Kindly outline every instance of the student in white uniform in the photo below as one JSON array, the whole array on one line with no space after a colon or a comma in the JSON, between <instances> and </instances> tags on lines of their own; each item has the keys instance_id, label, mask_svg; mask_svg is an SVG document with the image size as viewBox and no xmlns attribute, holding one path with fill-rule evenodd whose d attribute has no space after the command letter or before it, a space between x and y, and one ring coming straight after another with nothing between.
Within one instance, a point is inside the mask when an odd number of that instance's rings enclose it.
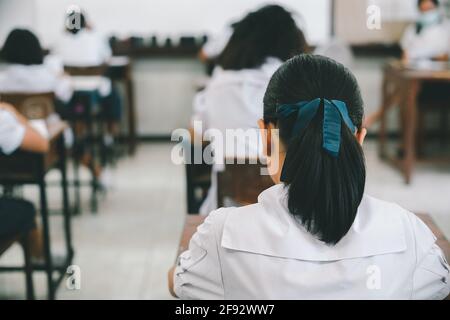
<instances>
[{"instance_id":1,"label":"student in white uniform","mask_svg":"<svg viewBox=\"0 0 450 320\"><path fill-rule=\"evenodd\" d=\"M450 25L440 10L439 4L439 0L418 0L418 6L420 13L419 17L416 23L408 27L405 32L401 41L401 45L404 53L404 60L419 60L424 59L447 60L450 53Z\"/></svg>"},{"instance_id":2,"label":"student in white uniform","mask_svg":"<svg viewBox=\"0 0 450 320\"><path fill-rule=\"evenodd\" d=\"M31 31L24 29L15 29L10 32L5 42L1 53L2 59L6 62L6 66L0 71L0 93L13 93L17 92L24 93L54 92L57 98L63 102L67 102L71 99L73 92L70 79L64 75L62 70L56 70L53 64L47 64L44 58L43 50L37 37Z\"/></svg>"},{"instance_id":3,"label":"student in white uniform","mask_svg":"<svg viewBox=\"0 0 450 320\"><path fill-rule=\"evenodd\" d=\"M72 12L66 16L66 29L62 36L53 48L54 53L61 58L65 66L83 67L98 66L104 64L111 58L112 54L110 46L106 37L94 30L85 17L84 13Z\"/></svg>"},{"instance_id":4,"label":"student in white uniform","mask_svg":"<svg viewBox=\"0 0 450 320\"><path fill-rule=\"evenodd\" d=\"M71 12L66 16L65 25L66 27L65 32L53 48L53 53L62 59L64 66L77 67L95 67L107 64L112 55L111 49L107 37L101 34L94 29L87 20L85 14L81 12ZM119 128L122 115L122 102L118 91L110 82L108 78L104 79L110 83L107 87L111 89L103 95L102 93L101 102L103 115L108 123L108 129L110 134L105 141L108 145L112 144L114 137L118 135L120 130Z\"/></svg>"},{"instance_id":5,"label":"student in white uniform","mask_svg":"<svg viewBox=\"0 0 450 320\"><path fill-rule=\"evenodd\" d=\"M303 33L297 26L290 12L277 5L270 5L251 13L234 25L234 31L227 45L219 57L217 66L209 83L203 91L197 94L194 101L194 112L192 119L195 135L200 136L207 130L216 129L225 135L225 129L257 129L256 121L262 117L262 103L264 92L271 76L282 63L294 55L305 52L308 47ZM199 211L203 214L207 214L217 207L216 172L222 169L219 165L214 165L212 177L212 184L207 197ZM256 149L258 141L244 141L243 144L250 149ZM194 125L194 121L201 122L202 127L199 131ZM226 154L226 156L233 156L233 154ZM259 133L255 133L256 138Z\"/></svg>"},{"instance_id":6,"label":"student in white uniform","mask_svg":"<svg viewBox=\"0 0 450 320\"><path fill-rule=\"evenodd\" d=\"M332 60L321 56L299 55L286 62L272 77L264 98L264 120L259 121L265 143L271 175L276 185L261 193L256 204L237 208L223 208L211 213L190 241L189 249L180 256L177 264L168 275L173 294L184 299L445 299L450 293L449 266L432 233L418 217L395 204L386 202L364 194L366 173L362 144L367 131L362 127L363 103L356 79L348 69Z\"/></svg>"}]
</instances>

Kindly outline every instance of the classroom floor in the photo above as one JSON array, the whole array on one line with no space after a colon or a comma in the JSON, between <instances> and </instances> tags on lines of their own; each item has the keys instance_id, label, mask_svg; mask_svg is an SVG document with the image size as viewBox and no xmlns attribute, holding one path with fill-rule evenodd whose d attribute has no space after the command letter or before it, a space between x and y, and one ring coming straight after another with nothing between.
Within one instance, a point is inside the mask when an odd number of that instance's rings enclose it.
<instances>
[{"instance_id":1,"label":"classroom floor","mask_svg":"<svg viewBox=\"0 0 450 320\"><path fill-rule=\"evenodd\" d=\"M166 288L166 272L174 261L181 232L185 211L185 188L184 167L173 165L170 160L170 152L173 145L168 143L141 144L135 157L121 160L112 172L112 188L100 204L99 213L94 215L87 211L73 219L73 236L76 255L74 262L81 268L81 290L73 291L67 290L63 282L57 293L57 299L165 299L170 298ZM381 198L398 202L412 211L430 213L435 219L438 225L450 239L450 202L448 198L450 191L450 166L437 167L420 165L415 172L412 184L406 187L399 172L378 159L376 152L376 141L368 141L365 145L368 170L367 192ZM0 299L22 299L24 294L24 276L20 274L0 274ZM62 251L61 221L60 217L54 215L51 220L54 251ZM21 262L21 250L15 246L0 258L0 264ZM35 280L38 298L45 298L45 277L41 274L36 274ZM58 208L60 199L59 192L50 192L50 203L53 208ZM37 199L37 189L29 187L24 192L29 199ZM84 207L88 208L88 195L86 191ZM49 180L58 178L56 172L50 175Z\"/></svg>"}]
</instances>

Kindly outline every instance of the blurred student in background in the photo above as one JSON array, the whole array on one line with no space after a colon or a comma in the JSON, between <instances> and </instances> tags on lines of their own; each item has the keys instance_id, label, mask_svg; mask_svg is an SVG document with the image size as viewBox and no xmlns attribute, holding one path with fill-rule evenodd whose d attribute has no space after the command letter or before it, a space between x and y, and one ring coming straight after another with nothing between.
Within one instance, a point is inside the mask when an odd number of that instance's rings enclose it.
<instances>
[{"instance_id":1,"label":"blurred student in background","mask_svg":"<svg viewBox=\"0 0 450 320\"><path fill-rule=\"evenodd\" d=\"M3 46L1 53L2 60L8 65L0 71L0 93L15 93L19 92L24 93L54 92L57 99L63 102L67 102L71 99L73 92L70 79L64 74L62 69L57 69L45 59L43 50L38 39L35 34L28 30L24 29L14 29L9 34Z\"/></svg>"},{"instance_id":2,"label":"blurred student in background","mask_svg":"<svg viewBox=\"0 0 450 320\"><path fill-rule=\"evenodd\" d=\"M109 44L107 39L93 29L86 19L85 14L81 12L70 12L66 17L65 31L62 36L53 48L54 53L58 55L63 61L64 65L69 66L89 67L90 66L99 66L107 63L112 54Z\"/></svg>"},{"instance_id":3,"label":"blurred student in background","mask_svg":"<svg viewBox=\"0 0 450 320\"><path fill-rule=\"evenodd\" d=\"M416 23L408 27L405 32L401 41L401 45L403 50L404 60L419 60L423 59L442 60L448 60L450 52L450 25L441 11L438 0L418 0L418 7L420 14Z\"/></svg>"},{"instance_id":4,"label":"blurred student in background","mask_svg":"<svg viewBox=\"0 0 450 320\"><path fill-rule=\"evenodd\" d=\"M95 67L102 66L107 64L112 55L111 49L107 38L93 29L90 23L88 22L84 13L72 11L66 16L65 23L65 31L61 38L55 45L52 50L54 54L61 58L64 66L75 67ZM106 145L111 145L114 137L118 135L119 131L119 126L122 114L122 102L117 89L111 86L111 82L105 78L108 85L105 91L100 92L103 116L107 121L110 135L105 139Z\"/></svg>"},{"instance_id":5,"label":"blurred student in background","mask_svg":"<svg viewBox=\"0 0 450 320\"><path fill-rule=\"evenodd\" d=\"M29 30L21 29L15 29L8 35L1 52L1 56L6 65L0 72L0 95L3 93L31 93L54 92L56 100L55 101L56 113L63 118L69 118L72 114L72 110L71 106L74 95L71 78L64 71L61 64L54 62L59 59L54 56L50 57L48 56L44 57L44 52L36 35ZM93 159L86 151L84 146L78 144L74 146L76 155L80 158L82 164L88 167ZM66 145L72 146L73 140L73 132L69 129L65 131ZM100 177L102 171L100 166L96 163L94 173Z\"/></svg>"},{"instance_id":6,"label":"blurred student in background","mask_svg":"<svg viewBox=\"0 0 450 320\"><path fill-rule=\"evenodd\" d=\"M217 66L214 71L211 79L206 88L195 97L192 123L199 121L202 125L202 132L196 132L193 128L193 136L199 136L207 129L217 129L225 136L225 129L257 129L257 120L261 118L262 112L261 108L264 92L271 76L282 63L293 56L307 51L308 47L303 32L299 29L290 12L277 5L270 5L250 13L240 21L233 25L233 32L226 46L217 59ZM217 206L216 184L216 172L222 169L217 165L213 168L212 185L200 210L201 214L207 214ZM250 149L256 150L258 146L258 141L237 141Z\"/></svg>"}]
</instances>

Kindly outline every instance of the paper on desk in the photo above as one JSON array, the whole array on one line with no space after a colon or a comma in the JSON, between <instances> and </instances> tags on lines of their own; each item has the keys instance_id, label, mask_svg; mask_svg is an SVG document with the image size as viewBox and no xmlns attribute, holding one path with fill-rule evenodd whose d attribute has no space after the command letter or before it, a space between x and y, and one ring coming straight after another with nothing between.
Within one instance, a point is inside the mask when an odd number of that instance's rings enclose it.
<instances>
[{"instance_id":1,"label":"paper on desk","mask_svg":"<svg viewBox=\"0 0 450 320\"><path fill-rule=\"evenodd\" d=\"M450 69L450 65L448 62L442 61L434 61L426 59L421 59L423 60L417 60L413 61L407 65L407 68L415 70L428 71L443 71L448 70Z\"/></svg>"},{"instance_id":2,"label":"paper on desk","mask_svg":"<svg viewBox=\"0 0 450 320\"><path fill-rule=\"evenodd\" d=\"M49 139L49 133L46 122L44 119L35 119L33 120L29 120L30 125L41 135L46 139Z\"/></svg>"}]
</instances>

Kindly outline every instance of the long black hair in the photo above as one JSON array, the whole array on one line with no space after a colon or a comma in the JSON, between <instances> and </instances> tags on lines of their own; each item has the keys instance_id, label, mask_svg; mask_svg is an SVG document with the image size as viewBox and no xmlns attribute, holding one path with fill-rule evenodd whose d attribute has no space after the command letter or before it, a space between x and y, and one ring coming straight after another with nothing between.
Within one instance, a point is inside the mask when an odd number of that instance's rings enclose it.
<instances>
[{"instance_id":1,"label":"long black hair","mask_svg":"<svg viewBox=\"0 0 450 320\"><path fill-rule=\"evenodd\" d=\"M43 63L44 57L44 53L40 43L36 35L30 31L26 29L13 29L9 34L3 46L1 53L2 59L9 63L19 64L26 65L38 65Z\"/></svg>"},{"instance_id":2,"label":"long black hair","mask_svg":"<svg viewBox=\"0 0 450 320\"><path fill-rule=\"evenodd\" d=\"M304 34L297 26L292 16L292 14L279 5L269 5L250 13L241 20L233 25L233 33L227 45L218 58L217 62L224 70L232 70L251 69L256 68L262 65L267 57L275 57L283 61L285 61L293 56L308 51L308 46Z\"/></svg>"},{"instance_id":3,"label":"long black hair","mask_svg":"<svg viewBox=\"0 0 450 320\"><path fill-rule=\"evenodd\" d=\"M357 81L351 72L344 66L326 57L304 54L292 58L279 68L270 81L264 99L264 119L266 123L272 123L279 129L280 139L287 148L287 152L283 168L285 186L288 187L288 206L290 213L300 221L306 229L327 244L336 244L348 231L352 225L356 216L358 207L363 196L366 172L363 151L355 137L343 121L341 128L341 144L338 156L334 157L322 149L323 101L319 110L306 129L298 136L291 136L296 117L278 118L276 109L283 104L292 104L319 98L339 100L346 103L350 119L357 128L361 130L363 115L363 103Z\"/></svg>"}]
</instances>

